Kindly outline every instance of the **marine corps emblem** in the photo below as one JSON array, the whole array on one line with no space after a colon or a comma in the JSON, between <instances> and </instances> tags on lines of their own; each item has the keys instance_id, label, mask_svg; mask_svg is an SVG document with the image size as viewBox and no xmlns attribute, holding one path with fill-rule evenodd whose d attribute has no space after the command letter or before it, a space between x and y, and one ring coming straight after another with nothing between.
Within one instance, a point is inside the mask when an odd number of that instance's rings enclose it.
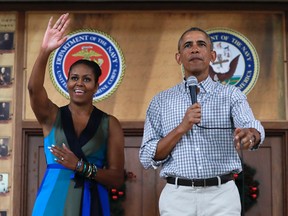
<instances>
[{"instance_id":1,"label":"marine corps emblem","mask_svg":"<svg viewBox=\"0 0 288 216\"><path fill-rule=\"evenodd\" d=\"M99 79L99 87L93 98L94 102L100 101L110 96L118 87L124 75L125 65L123 54L117 42L110 36L100 31L85 29L70 33L65 43L51 54L49 58L49 67L50 77L54 86L64 97L68 98L69 96L67 89L66 83L68 75L68 71L72 63L80 59L85 59L95 61L100 67L102 71L102 74Z\"/></svg>"}]
</instances>

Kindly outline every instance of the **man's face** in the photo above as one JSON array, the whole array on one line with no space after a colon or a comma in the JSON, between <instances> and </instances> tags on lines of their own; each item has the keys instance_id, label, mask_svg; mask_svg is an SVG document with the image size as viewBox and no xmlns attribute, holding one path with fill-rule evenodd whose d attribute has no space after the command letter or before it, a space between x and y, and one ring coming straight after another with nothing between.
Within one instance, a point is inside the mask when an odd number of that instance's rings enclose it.
<instances>
[{"instance_id":1,"label":"man's face","mask_svg":"<svg viewBox=\"0 0 288 216\"><path fill-rule=\"evenodd\" d=\"M9 40L9 35L10 34L6 33L4 35L4 40Z\"/></svg>"},{"instance_id":2,"label":"man's face","mask_svg":"<svg viewBox=\"0 0 288 216\"><path fill-rule=\"evenodd\" d=\"M190 31L185 34L181 40L179 52L176 55L176 60L179 64L183 64L184 69L186 78L191 75L196 76L200 76L207 77L209 73L209 69L210 61L214 61L216 57L216 53L212 49L212 45L207 37L203 32L199 31Z\"/></svg>"}]
</instances>

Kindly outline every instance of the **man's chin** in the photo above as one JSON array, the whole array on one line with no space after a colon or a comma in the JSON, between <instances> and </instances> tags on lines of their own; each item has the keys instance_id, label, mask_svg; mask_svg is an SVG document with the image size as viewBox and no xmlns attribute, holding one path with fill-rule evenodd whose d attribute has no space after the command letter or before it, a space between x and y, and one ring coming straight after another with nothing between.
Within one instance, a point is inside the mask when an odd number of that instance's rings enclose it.
<instances>
[{"instance_id":1,"label":"man's chin","mask_svg":"<svg viewBox=\"0 0 288 216\"><path fill-rule=\"evenodd\" d=\"M197 77L198 76L202 75L204 73L203 70L195 68L192 68L194 69L190 70L189 74Z\"/></svg>"}]
</instances>

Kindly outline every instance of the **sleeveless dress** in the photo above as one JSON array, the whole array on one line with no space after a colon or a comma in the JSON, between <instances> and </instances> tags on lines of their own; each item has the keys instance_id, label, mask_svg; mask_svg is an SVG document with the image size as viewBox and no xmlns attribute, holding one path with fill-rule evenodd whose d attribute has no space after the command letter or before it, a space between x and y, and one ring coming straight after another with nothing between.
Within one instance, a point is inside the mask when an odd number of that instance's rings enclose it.
<instances>
[{"instance_id":1,"label":"sleeveless dress","mask_svg":"<svg viewBox=\"0 0 288 216\"><path fill-rule=\"evenodd\" d=\"M34 216L110 216L110 211L108 190L102 185L93 180L89 180L71 170L64 167L55 161L55 157L47 147L53 145L61 147L64 142L75 155L84 160L94 164L99 168L103 168L106 164L106 160L108 133L108 124L109 118L107 114L94 107L86 127L82 132L79 138L76 135L73 124L71 113L67 105L59 109L56 120L50 133L44 139L44 150L46 158L47 168L37 195L32 214Z\"/></svg>"}]
</instances>

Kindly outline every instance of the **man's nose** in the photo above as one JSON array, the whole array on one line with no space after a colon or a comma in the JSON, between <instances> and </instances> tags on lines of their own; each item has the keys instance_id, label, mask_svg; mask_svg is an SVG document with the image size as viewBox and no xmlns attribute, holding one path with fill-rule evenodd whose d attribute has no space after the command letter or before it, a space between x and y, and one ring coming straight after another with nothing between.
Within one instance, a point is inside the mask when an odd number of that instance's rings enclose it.
<instances>
[{"instance_id":1,"label":"man's nose","mask_svg":"<svg viewBox=\"0 0 288 216\"><path fill-rule=\"evenodd\" d=\"M191 53L198 53L199 51L199 50L198 46L194 45L191 47Z\"/></svg>"}]
</instances>

